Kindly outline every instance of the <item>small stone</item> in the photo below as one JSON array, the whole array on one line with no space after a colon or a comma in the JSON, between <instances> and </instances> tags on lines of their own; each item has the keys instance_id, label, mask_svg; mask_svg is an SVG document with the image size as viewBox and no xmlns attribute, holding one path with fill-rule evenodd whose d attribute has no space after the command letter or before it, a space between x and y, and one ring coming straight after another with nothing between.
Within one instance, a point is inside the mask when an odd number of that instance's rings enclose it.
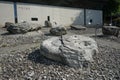
<instances>
[{"instance_id":1,"label":"small stone","mask_svg":"<svg viewBox=\"0 0 120 80\"><path fill-rule=\"evenodd\" d=\"M69 77L69 75L65 75L68 77Z\"/></svg>"},{"instance_id":2,"label":"small stone","mask_svg":"<svg viewBox=\"0 0 120 80\"><path fill-rule=\"evenodd\" d=\"M43 76L43 79L46 79L47 77L48 76Z\"/></svg>"},{"instance_id":3,"label":"small stone","mask_svg":"<svg viewBox=\"0 0 120 80\"><path fill-rule=\"evenodd\" d=\"M24 79L29 80L34 80L30 77L27 77Z\"/></svg>"},{"instance_id":4,"label":"small stone","mask_svg":"<svg viewBox=\"0 0 120 80\"><path fill-rule=\"evenodd\" d=\"M9 80L15 80L10 78L9 78Z\"/></svg>"},{"instance_id":5,"label":"small stone","mask_svg":"<svg viewBox=\"0 0 120 80\"><path fill-rule=\"evenodd\" d=\"M62 78L62 80L67 80L64 78Z\"/></svg>"},{"instance_id":6,"label":"small stone","mask_svg":"<svg viewBox=\"0 0 120 80\"><path fill-rule=\"evenodd\" d=\"M28 67L31 69L33 69L33 67L31 66Z\"/></svg>"},{"instance_id":7,"label":"small stone","mask_svg":"<svg viewBox=\"0 0 120 80\"><path fill-rule=\"evenodd\" d=\"M28 71L28 76L30 76L30 77L34 75L35 74L34 71L30 71L29 73Z\"/></svg>"},{"instance_id":8,"label":"small stone","mask_svg":"<svg viewBox=\"0 0 120 80\"><path fill-rule=\"evenodd\" d=\"M2 67L0 67L0 75L2 72Z\"/></svg>"},{"instance_id":9,"label":"small stone","mask_svg":"<svg viewBox=\"0 0 120 80\"><path fill-rule=\"evenodd\" d=\"M43 77L39 76L38 80L42 80L42 78Z\"/></svg>"}]
</instances>

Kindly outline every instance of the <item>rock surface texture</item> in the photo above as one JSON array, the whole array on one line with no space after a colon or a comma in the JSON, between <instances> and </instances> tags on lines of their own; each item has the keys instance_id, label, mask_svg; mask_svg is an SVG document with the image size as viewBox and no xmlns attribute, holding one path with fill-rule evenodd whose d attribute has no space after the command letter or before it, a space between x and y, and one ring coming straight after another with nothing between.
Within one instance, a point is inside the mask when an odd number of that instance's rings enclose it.
<instances>
[{"instance_id":1,"label":"rock surface texture","mask_svg":"<svg viewBox=\"0 0 120 80\"><path fill-rule=\"evenodd\" d=\"M106 35L113 35L118 37L119 35L120 28L119 28L115 26L103 26L102 29L103 34Z\"/></svg>"},{"instance_id":2,"label":"rock surface texture","mask_svg":"<svg viewBox=\"0 0 120 80\"><path fill-rule=\"evenodd\" d=\"M86 27L85 27L81 25L71 25L71 29L80 30L86 30Z\"/></svg>"},{"instance_id":3,"label":"rock surface texture","mask_svg":"<svg viewBox=\"0 0 120 80\"><path fill-rule=\"evenodd\" d=\"M4 28L7 28L14 24L15 23L7 22L6 21Z\"/></svg>"},{"instance_id":4,"label":"rock surface texture","mask_svg":"<svg viewBox=\"0 0 120 80\"><path fill-rule=\"evenodd\" d=\"M63 35L67 34L66 28L59 26L56 27L52 28L51 27L50 32L51 34L57 36Z\"/></svg>"},{"instance_id":5,"label":"rock surface texture","mask_svg":"<svg viewBox=\"0 0 120 80\"><path fill-rule=\"evenodd\" d=\"M42 28L41 27L41 26L37 24L30 23L24 22L21 23L13 24L8 27L7 30L9 33L17 34L20 33L26 33L32 31L36 31Z\"/></svg>"},{"instance_id":6,"label":"rock surface texture","mask_svg":"<svg viewBox=\"0 0 120 80\"><path fill-rule=\"evenodd\" d=\"M75 35L69 36L67 35L62 38L64 39L58 38L60 37L55 37L48 39L44 41L43 42L41 46L40 53L46 57L53 60L61 62L68 65L72 67L78 68L82 68L84 67L88 68L89 66L89 62L92 62L93 60L93 58L92 58L95 53L98 53L98 50L97 43L91 38L79 35Z\"/></svg>"},{"instance_id":7,"label":"rock surface texture","mask_svg":"<svg viewBox=\"0 0 120 80\"><path fill-rule=\"evenodd\" d=\"M45 21L45 27L52 27L52 23L49 21Z\"/></svg>"}]
</instances>

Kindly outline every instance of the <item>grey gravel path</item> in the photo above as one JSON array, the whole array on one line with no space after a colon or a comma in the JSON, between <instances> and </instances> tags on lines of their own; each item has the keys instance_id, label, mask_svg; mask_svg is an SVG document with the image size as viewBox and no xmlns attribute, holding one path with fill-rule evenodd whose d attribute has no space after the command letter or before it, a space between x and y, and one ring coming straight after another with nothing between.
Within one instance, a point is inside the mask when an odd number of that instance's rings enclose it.
<instances>
[{"instance_id":1,"label":"grey gravel path","mask_svg":"<svg viewBox=\"0 0 120 80\"><path fill-rule=\"evenodd\" d=\"M17 52L15 53L19 52L24 51L28 49L31 49L33 47L39 47L40 45L40 43L34 43L32 44L26 44L22 45L24 44L20 45L11 47L4 47L0 48L0 54L4 54L5 53L10 54L12 52Z\"/></svg>"},{"instance_id":2,"label":"grey gravel path","mask_svg":"<svg viewBox=\"0 0 120 80\"><path fill-rule=\"evenodd\" d=\"M72 68L57 62L47 59L40 55L39 49L40 47L40 43L22 44L21 46L20 44L16 46L7 47L5 46L0 48L0 80L120 80L120 44L119 42L120 38L110 37L106 38L100 37L102 38L97 37L96 41L97 41L99 48L99 54L96 54L94 57L95 62L91 63L90 69L86 70L76 69ZM84 34L85 36L89 36L93 38L94 34L94 29L90 29L90 33L89 30L88 30L87 34L86 32L74 31L70 31L69 30L68 35L81 34L79 35ZM49 35L49 30L45 28L44 30L43 28L43 32L45 32L46 39L53 36ZM4 31L1 31L0 34L4 33Z\"/></svg>"}]
</instances>

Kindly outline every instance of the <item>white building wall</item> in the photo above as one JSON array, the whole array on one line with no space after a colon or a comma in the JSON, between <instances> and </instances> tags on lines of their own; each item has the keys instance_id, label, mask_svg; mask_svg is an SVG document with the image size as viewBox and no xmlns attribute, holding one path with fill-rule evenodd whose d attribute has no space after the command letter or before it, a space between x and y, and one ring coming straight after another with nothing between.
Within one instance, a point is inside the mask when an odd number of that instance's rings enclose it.
<instances>
[{"instance_id":1,"label":"white building wall","mask_svg":"<svg viewBox=\"0 0 120 80\"><path fill-rule=\"evenodd\" d=\"M68 26L72 24L80 25L84 25L84 9L71 8L61 7L52 6L40 5L31 4L21 3L17 3L17 12L18 22L28 21L29 22L36 23L40 24L44 26L44 23L46 19L47 21L47 17L50 16L50 20L53 24L54 20L58 25L61 24L67 26ZM13 24L15 20L14 13L14 4L11 2L4 2L0 1L0 25L4 25L6 21L7 22L13 22ZM103 14L101 10L96 10L86 9L85 18L86 18L85 20L86 26L91 26L102 25L103 23ZM31 18L38 18L38 21L32 21ZM91 19L92 21L92 22L90 25L89 23Z\"/></svg>"},{"instance_id":2,"label":"white building wall","mask_svg":"<svg viewBox=\"0 0 120 80\"><path fill-rule=\"evenodd\" d=\"M24 3L17 3L18 22L26 21L36 23L40 23L38 24L44 25L44 21L47 20L47 16L50 16L50 20L53 24L54 20L58 25L61 24L67 26L71 24L79 24L84 25L84 10L82 9L69 8L63 7L47 6L43 5L25 4L26 3L22 4ZM34 17L38 18L38 21L31 21L31 18Z\"/></svg>"},{"instance_id":3,"label":"white building wall","mask_svg":"<svg viewBox=\"0 0 120 80\"><path fill-rule=\"evenodd\" d=\"M60 15L61 23L65 25L75 24L78 25L84 25L84 10L83 9L79 9L67 8L62 8L60 12Z\"/></svg>"},{"instance_id":4,"label":"white building wall","mask_svg":"<svg viewBox=\"0 0 120 80\"><path fill-rule=\"evenodd\" d=\"M94 10L86 9L86 26L92 26L90 27L98 25L100 26L103 25L103 14L101 10ZM90 20L92 20L92 23L90 25Z\"/></svg>"},{"instance_id":5,"label":"white building wall","mask_svg":"<svg viewBox=\"0 0 120 80\"><path fill-rule=\"evenodd\" d=\"M14 15L14 4L11 2L4 2L0 1L0 25L4 26L5 22L13 22L14 23L15 22Z\"/></svg>"}]
</instances>

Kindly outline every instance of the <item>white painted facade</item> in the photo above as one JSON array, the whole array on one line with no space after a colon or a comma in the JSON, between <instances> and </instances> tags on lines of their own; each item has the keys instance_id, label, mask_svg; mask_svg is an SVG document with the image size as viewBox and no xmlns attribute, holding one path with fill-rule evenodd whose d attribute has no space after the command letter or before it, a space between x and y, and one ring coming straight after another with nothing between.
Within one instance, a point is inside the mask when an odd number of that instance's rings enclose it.
<instances>
[{"instance_id":1,"label":"white painted facade","mask_svg":"<svg viewBox=\"0 0 120 80\"><path fill-rule=\"evenodd\" d=\"M18 22L26 21L36 23L41 23L39 24L44 25L45 20L47 20L47 17L50 16L50 20L52 23L55 22L59 25L60 24L67 26L73 24L79 24L84 25L84 9L76 9L72 8L60 7L50 6L38 5L28 4L18 3L17 6L17 11L18 15L17 13L18 17ZM38 18L38 21L32 21L31 18Z\"/></svg>"},{"instance_id":2,"label":"white painted facade","mask_svg":"<svg viewBox=\"0 0 120 80\"><path fill-rule=\"evenodd\" d=\"M5 22L13 22L14 24L14 6L12 2L4 2L0 1L0 25L4 26Z\"/></svg>"},{"instance_id":3,"label":"white painted facade","mask_svg":"<svg viewBox=\"0 0 120 80\"><path fill-rule=\"evenodd\" d=\"M18 23L21 22L25 21L33 23L37 23L42 25L44 26L45 19L46 20L48 20L48 15L50 18L50 22L54 23L55 22L59 25L63 25L68 26L72 24L78 25L93 26L99 25L103 25L103 15L102 10L94 10L88 9L76 8L60 7L53 6L41 5L32 4L24 3L19 3L15 4L17 5L17 16L16 14L18 22ZM7 22L13 22L14 24L15 20L14 7L14 3L10 2L0 2L0 24L4 25L6 21ZM32 18L37 19L39 19L34 21L33 21ZM91 24L89 24L91 20L92 20Z\"/></svg>"}]
</instances>

